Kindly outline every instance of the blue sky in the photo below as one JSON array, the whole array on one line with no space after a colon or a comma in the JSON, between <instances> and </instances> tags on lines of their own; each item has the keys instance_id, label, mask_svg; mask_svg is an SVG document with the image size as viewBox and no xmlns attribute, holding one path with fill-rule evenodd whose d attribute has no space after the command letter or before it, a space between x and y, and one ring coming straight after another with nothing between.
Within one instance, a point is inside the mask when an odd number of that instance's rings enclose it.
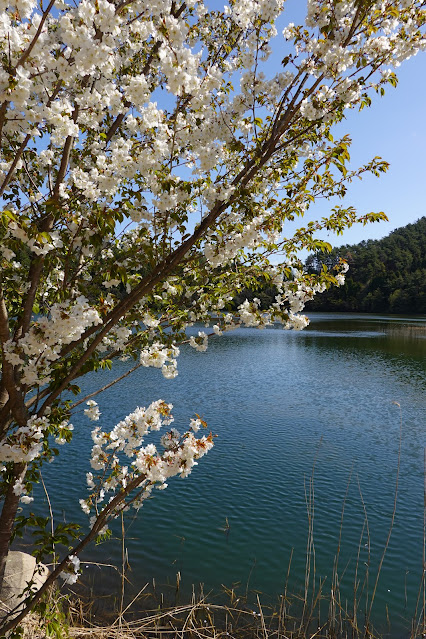
<instances>
[{"instance_id":1,"label":"blue sky","mask_svg":"<svg viewBox=\"0 0 426 639\"><path fill-rule=\"evenodd\" d=\"M350 243L356 243L364 239L378 239L387 235L394 229L416 221L426 213L426 53L422 52L407 61L395 70L399 80L396 90L389 85L383 98L373 95L373 105L360 112L356 109L346 111L347 119L338 127L339 135L348 134L352 137L351 156L351 168L356 168L366 163L375 156L379 156L391 164L389 170L379 178L368 176L349 185L348 193L344 201L346 205L353 205L360 214L372 211L384 211L390 220L364 226L355 225L341 236L331 234L326 238L333 246ZM289 22L302 23L306 4L300 0L287 0L284 14L279 20L277 41L281 36L282 28ZM332 205L326 202L313 208L303 220L316 219L326 214ZM297 226L305 225L299 221Z\"/></svg>"},{"instance_id":2,"label":"blue sky","mask_svg":"<svg viewBox=\"0 0 426 639\"><path fill-rule=\"evenodd\" d=\"M350 134L353 141L351 149L351 163L354 168L365 163L377 154L391 164L389 170L379 178L368 176L349 185L348 194L344 202L354 205L360 213L383 210L388 217L389 221L363 227L357 226L349 230L342 236L337 237L329 236L332 244L353 243L370 238L376 239L383 237L396 228L414 222L426 214L426 125L425 121L426 111L426 55L422 53L409 60L396 70L400 82L396 89L389 87L383 99L377 96L370 108L362 111L352 110L347 113L347 120L339 126L339 131Z\"/></svg>"}]
</instances>

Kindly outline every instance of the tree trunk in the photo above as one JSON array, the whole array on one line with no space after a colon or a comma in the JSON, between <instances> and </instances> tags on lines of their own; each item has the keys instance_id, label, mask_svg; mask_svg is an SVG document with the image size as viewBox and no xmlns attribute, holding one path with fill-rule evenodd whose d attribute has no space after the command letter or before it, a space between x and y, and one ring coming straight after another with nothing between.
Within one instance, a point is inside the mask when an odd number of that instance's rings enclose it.
<instances>
[{"instance_id":1,"label":"tree trunk","mask_svg":"<svg viewBox=\"0 0 426 639\"><path fill-rule=\"evenodd\" d=\"M20 495L16 495L13 490L16 482L25 475L26 467L25 463L15 464L13 477L7 490L0 518L0 588L3 581L4 572L12 534L17 511L19 503Z\"/></svg>"}]
</instances>

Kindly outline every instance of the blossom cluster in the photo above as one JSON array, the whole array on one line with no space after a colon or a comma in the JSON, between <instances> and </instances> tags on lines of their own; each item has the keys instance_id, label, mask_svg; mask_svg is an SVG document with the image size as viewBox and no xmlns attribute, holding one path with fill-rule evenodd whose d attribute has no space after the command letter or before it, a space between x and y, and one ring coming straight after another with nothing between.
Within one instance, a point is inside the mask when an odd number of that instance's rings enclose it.
<instances>
[{"instance_id":1,"label":"blossom cluster","mask_svg":"<svg viewBox=\"0 0 426 639\"><path fill-rule=\"evenodd\" d=\"M121 191L123 180L139 179L150 193L154 217L190 204L189 190L180 188L181 176L177 167L183 163L193 168L194 179L190 182L207 203L228 198L233 186L220 172L215 184L197 179L225 166L241 167L241 157L229 146L239 132L247 141L254 140L256 125L248 114L258 103L273 113L285 90L290 101L296 92L290 90L296 74L286 70L269 77L258 61L259 54L265 63L269 55L269 42L276 32L273 22L283 10L283 1L257 0L234 2L221 13L209 13L201 1L191 3L177 16L167 0L151 5L141 1L128 3L124 12L108 1L81 0L76 7L62 3L55 14L42 15L35 0L27 0L16 15L6 10L0 29L0 43L9 62L0 75L0 100L7 105L9 114L4 123L4 134L22 140L50 137L49 145L38 152L36 192L28 198L44 198L44 182L60 166L64 140L73 139L76 152L83 153L81 163L75 157L58 187L63 201L72 200L76 192L88 202L112 201ZM358 19L355 1L308 1L307 30L291 24L284 31L285 39L295 42L296 55L290 56L296 69L312 77L297 105L297 116L313 121L333 119L338 104L346 108L357 104L366 88L361 73L356 73L360 61L373 67L384 64L397 66L426 45L420 29L418 3L414 0L397 3L386 0L378 1L371 29ZM59 232L51 230L49 238L40 237L16 224L10 230L40 256L64 244ZM171 120L152 97L158 87L164 87L177 102L185 97L186 110L178 109ZM8 183L14 171L24 180L24 164L5 158L1 162L0 173ZM217 50L235 34L235 55L209 57L209 48ZM108 137L111 118L122 117L124 125L106 146L101 135ZM229 78L239 72L241 93L223 93ZM162 174L165 159L176 165L165 190ZM145 59L155 47L155 65L138 67L138 60ZM193 27L188 27L188 11L192 12ZM32 53L23 60L23 54L30 45ZM133 217L142 215L132 205ZM220 96L220 114L214 106Z\"/></svg>"},{"instance_id":2,"label":"blossom cluster","mask_svg":"<svg viewBox=\"0 0 426 639\"><path fill-rule=\"evenodd\" d=\"M11 365L22 365L21 384L31 387L46 384L50 381L50 365L60 358L62 348L79 339L87 328L100 323L101 319L97 310L89 305L87 299L83 296L79 296L75 301L62 304L54 304L50 309L49 317L41 317L33 323L29 331L17 341L9 340L3 344L4 357Z\"/></svg>"},{"instance_id":3,"label":"blossom cluster","mask_svg":"<svg viewBox=\"0 0 426 639\"><path fill-rule=\"evenodd\" d=\"M69 585L73 585L77 581L80 574L80 561L78 557L71 554L68 558L68 562L66 567L59 575L65 584Z\"/></svg>"},{"instance_id":4,"label":"blossom cluster","mask_svg":"<svg viewBox=\"0 0 426 639\"><path fill-rule=\"evenodd\" d=\"M26 425L17 428L4 439L0 443L0 462L12 462L17 463L30 462L39 457L42 451L44 434L49 425L48 417L39 417L33 416L28 421Z\"/></svg>"},{"instance_id":5,"label":"blossom cluster","mask_svg":"<svg viewBox=\"0 0 426 639\"><path fill-rule=\"evenodd\" d=\"M66 419L62 420L59 424L55 424L55 428L48 416L38 417L34 415L27 420L26 426L18 426L12 431L10 431L4 439L0 441L0 464L11 462L15 464L29 463L40 458L43 452L44 443L53 431L57 434L55 440L57 444L63 444L67 442L67 437L71 435L74 428L72 424ZM16 492L18 489L16 485L15 495L23 492Z\"/></svg>"},{"instance_id":6,"label":"blossom cluster","mask_svg":"<svg viewBox=\"0 0 426 639\"><path fill-rule=\"evenodd\" d=\"M164 347L160 342L154 342L153 344L141 350L140 357L140 363L145 367L161 368L163 375L166 379L172 379L177 376L177 358L179 354L179 348L175 345L173 345L169 348Z\"/></svg>"},{"instance_id":7,"label":"blossom cluster","mask_svg":"<svg viewBox=\"0 0 426 639\"><path fill-rule=\"evenodd\" d=\"M213 446L213 436L195 437L203 421L199 419L192 419L189 428L182 436L174 427L161 437L162 453L153 442L144 446L144 438L151 432L159 431L161 427L170 425L173 421L171 413L172 405L158 399L146 408L138 408L108 432L103 431L98 427L92 431L93 446L91 456L91 465L96 474L87 473L87 483L90 494L88 498L79 500L85 514L92 514L91 521L92 527L101 511L111 500L113 495L121 491L124 496L134 492L129 501L134 508L139 509L155 487L162 489L167 488L167 480L176 475L186 477L190 474L198 459L205 455ZM123 502L119 502L119 506L109 516L115 516L123 507ZM122 461L127 458L127 466ZM107 529L103 526L102 533Z\"/></svg>"},{"instance_id":8,"label":"blossom cluster","mask_svg":"<svg viewBox=\"0 0 426 639\"><path fill-rule=\"evenodd\" d=\"M18 496L20 496L20 502L24 504L29 504L35 499L29 495L28 495L26 486L25 485L22 479L18 479L15 483L13 489L13 493Z\"/></svg>"}]
</instances>

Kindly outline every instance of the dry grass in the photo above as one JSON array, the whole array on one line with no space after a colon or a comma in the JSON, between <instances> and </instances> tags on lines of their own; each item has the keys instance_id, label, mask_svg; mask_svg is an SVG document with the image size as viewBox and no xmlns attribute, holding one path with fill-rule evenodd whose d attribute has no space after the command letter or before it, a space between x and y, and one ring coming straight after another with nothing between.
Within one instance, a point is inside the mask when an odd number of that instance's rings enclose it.
<instances>
[{"instance_id":1,"label":"dry grass","mask_svg":"<svg viewBox=\"0 0 426 639\"><path fill-rule=\"evenodd\" d=\"M25 619L22 623L23 639L44 639L46 636L46 631L41 627L39 615L35 613L29 613Z\"/></svg>"},{"instance_id":2,"label":"dry grass","mask_svg":"<svg viewBox=\"0 0 426 639\"><path fill-rule=\"evenodd\" d=\"M275 605L264 605L258 595L249 601L232 590L227 590L228 604L217 603L211 594L204 596L202 591L197 597L194 592L188 604L165 607L155 594L151 594L152 609L131 618L119 614L112 623L101 624L91 619L90 608L85 610L80 598L69 610L70 627L68 637L77 639L373 639L379 637L364 611L356 615L352 606L342 606L339 592L324 593L320 588L314 598L308 588L306 600L304 593L298 595L282 594ZM403 636L418 639L424 635L423 612ZM147 606L147 593L144 593L142 605Z\"/></svg>"}]
</instances>

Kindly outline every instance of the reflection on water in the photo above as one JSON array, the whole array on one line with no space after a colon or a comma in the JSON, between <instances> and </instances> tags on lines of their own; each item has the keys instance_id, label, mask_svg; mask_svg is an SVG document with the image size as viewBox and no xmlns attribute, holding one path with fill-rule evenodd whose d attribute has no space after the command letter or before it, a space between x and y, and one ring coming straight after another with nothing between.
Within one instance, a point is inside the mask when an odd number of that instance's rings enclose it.
<instances>
[{"instance_id":1,"label":"reflection on water","mask_svg":"<svg viewBox=\"0 0 426 639\"><path fill-rule=\"evenodd\" d=\"M179 363L179 376L174 381L164 380L158 371L144 369L112 388L99 401L103 427L109 428L137 405L145 405L160 397L174 404L175 426L183 428L195 411L203 416L218 436L215 448L185 481L177 480L145 505L137 519L129 520L126 544L131 570L127 575L136 590L155 577L156 584L175 583L177 571L182 574L181 590L189 592L192 584L203 582L206 589L239 583L275 596L282 590L292 549L291 585L295 590L303 587L307 530L305 491L315 462L315 522L316 576L330 582L345 502L340 565L345 575L341 585L346 596L351 597L358 552L358 575L361 580L368 561L373 572L379 563L390 524L394 498L400 425L402 415L401 463L397 514L377 595L376 620L385 620L386 607L392 610L396 630L411 614L415 604L422 567L423 539L423 458L425 443L425 319L335 314L311 314L311 325L304 332L240 329L211 342L206 355L183 347ZM90 426L80 412L73 417L76 433L73 444L65 449L60 459L45 469L44 478L59 518L87 523L77 504L85 492L84 481L90 444ZM120 542L91 548L88 558L120 565ZM108 370L87 380L85 390L89 391L112 378ZM96 576L99 569L87 568L97 584L108 588L108 573L104 570L101 582ZM369 559L365 512L371 544ZM40 495L39 508L45 499Z\"/></svg>"}]
</instances>

